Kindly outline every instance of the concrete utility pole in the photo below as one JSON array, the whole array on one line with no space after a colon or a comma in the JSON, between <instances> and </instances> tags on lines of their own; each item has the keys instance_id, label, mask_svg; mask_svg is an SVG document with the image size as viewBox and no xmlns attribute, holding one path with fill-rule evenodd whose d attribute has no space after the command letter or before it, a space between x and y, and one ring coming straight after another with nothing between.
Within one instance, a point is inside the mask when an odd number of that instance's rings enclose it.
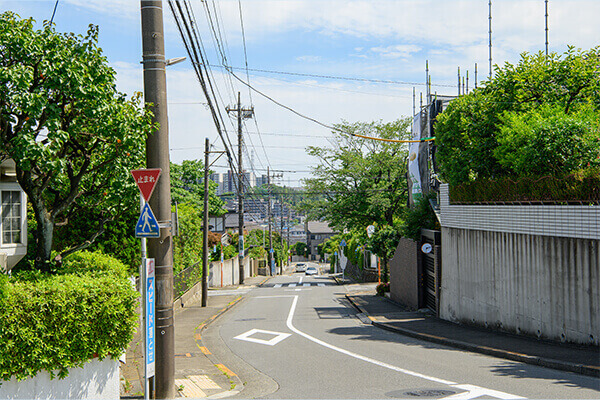
<instances>
[{"instance_id":1,"label":"concrete utility pole","mask_svg":"<svg viewBox=\"0 0 600 400\"><path fill-rule=\"evenodd\" d=\"M252 118L253 112L253 107L244 109L241 107L240 92L238 92L238 101L235 109L228 107L226 108L227 112L233 112L237 113L238 127L238 207L238 223L239 245L239 283L243 285L244 279L244 267L243 263L244 255L244 234L243 230L244 222L243 186L243 179L244 175L243 171L242 154L243 145L242 126L242 119Z\"/></svg>"},{"instance_id":2,"label":"concrete utility pole","mask_svg":"<svg viewBox=\"0 0 600 400\"><path fill-rule=\"evenodd\" d=\"M287 237L288 249L290 248L290 208L288 205L287 212ZM288 251L287 262L288 268L290 264L290 254L289 250Z\"/></svg>"},{"instance_id":3,"label":"concrete utility pole","mask_svg":"<svg viewBox=\"0 0 600 400\"><path fill-rule=\"evenodd\" d=\"M202 290L201 307L207 307L208 287L208 273L209 275L208 266L208 238L209 228L208 224L209 218L209 185L208 181L209 177L209 153L210 155L209 139L206 137L205 142L204 181L204 199L203 206L204 204L203 217L203 248L202 271Z\"/></svg>"},{"instance_id":4,"label":"concrete utility pole","mask_svg":"<svg viewBox=\"0 0 600 400\"><path fill-rule=\"evenodd\" d=\"M270 168L271 167L267 166L267 180L268 202L268 214L269 236L269 254L268 256L269 268L271 275L273 272L273 267L272 269L273 261L273 255L274 257L272 242L272 235L271 212L271 196L270 173Z\"/></svg>"},{"instance_id":5,"label":"concrete utility pole","mask_svg":"<svg viewBox=\"0 0 600 400\"><path fill-rule=\"evenodd\" d=\"M548 56L548 11L548 0L545 0L545 54L547 58Z\"/></svg>"},{"instance_id":6,"label":"concrete utility pole","mask_svg":"<svg viewBox=\"0 0 600 400\"><path fill-rule=\"evenodd\" d=\"M173 313L173 265L171 219L170 170L166 87L162 0L141 0L141 16L145 102L153 104L151 109L154 115L151 122L159 124L159 128L150 134L146 142L146 168L162 168L161 178L157 184L150 205L156 216L161 227L159 239L148 239L148 256L155 259L156 307L156 328L155 332L156 348L155 397L159 399L174 398L176 393L174 382L174 336Z\"/></svg>"},{"instance_id":7,"label":"concrete utility pole","mask_svg":"<svg viewBox=\"0 0 600 400\"><path fill-rule=\"evenodd\" d=\"M283 214L283 195L281 195L280 198L280 233L281 245L282 253L284 250L284 246L283 229L284 225ZM283 259L282 261L281 270L281 274L283 274Z\"/></svg>"}]
</instances>

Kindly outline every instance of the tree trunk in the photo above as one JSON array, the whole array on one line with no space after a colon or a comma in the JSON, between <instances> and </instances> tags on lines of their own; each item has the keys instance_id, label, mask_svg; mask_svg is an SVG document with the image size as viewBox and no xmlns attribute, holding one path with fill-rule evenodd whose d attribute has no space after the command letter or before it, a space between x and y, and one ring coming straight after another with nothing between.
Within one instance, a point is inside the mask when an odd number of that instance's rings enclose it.
<instances>
[{"instance_id":1,"label":"tree trunk","mask_svg":"<svg viewBox=\"0 0 600 400\"><path fill-rule=\"evenodd\" d=\"M35 233L36 241L35 268L43 272L50 272L51 266L50 260L52 247L54 223L50 216L43 206L33 204L33 205L37 226Z\"/></svg>"},{"instance_id":2,"label":"tree trunk","mask_svg":"<svg viewBox=\"0 0 600 400\"><path fill-rule=\"evenodd\" d=\"M383 277L382 281L385 283L388 283L389 281L388 266L388 262L387 258L383 257Z\"/></svg>"}]
</instances>

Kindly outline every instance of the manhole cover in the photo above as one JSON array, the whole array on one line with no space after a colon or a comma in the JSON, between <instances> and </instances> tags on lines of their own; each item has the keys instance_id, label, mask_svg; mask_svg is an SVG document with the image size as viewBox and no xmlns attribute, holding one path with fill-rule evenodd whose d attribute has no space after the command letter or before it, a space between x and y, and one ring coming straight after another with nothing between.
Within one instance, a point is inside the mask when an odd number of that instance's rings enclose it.
<instances>
[{"instance_id":1,"label":"manhole cover","mask_svg":"<svg viewBox=\"0 0 600 400\"><path fill-rule=\"evenodd\" d=\"M455 391L444 389L415 389L413 390L402 390L394 391L386 393L386 397L397 398L440 398L449 396L458 393Z\"/></svg>"}]
</instances>

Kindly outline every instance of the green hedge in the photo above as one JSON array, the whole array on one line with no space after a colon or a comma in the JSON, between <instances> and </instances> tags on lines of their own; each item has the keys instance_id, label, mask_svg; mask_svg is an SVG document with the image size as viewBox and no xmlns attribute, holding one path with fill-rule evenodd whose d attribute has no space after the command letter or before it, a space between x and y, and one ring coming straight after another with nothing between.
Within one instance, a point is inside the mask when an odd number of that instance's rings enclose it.
<instances>
[{"instance_id":1,"label":"green hedge","mask_svg":"<svg viewBox=\"0 0 600 400\"><path fill-rule=\"evenodd\" d=\"M117 260L97 253L89 254L82 252L73 255L65 261L66 267L56 275L45 275L38 273L25 273L14 277L0 276L0 365L0 380L10 380L14 375L19 381L33 376L45 369L53 378L57 372L60 379L66 377L69 368L82 367L88 360L97 357L101 360L108 356L118 358L124 351L132 338L137 320L137 293L123 272L128 268Z\"/></svg>"},{"instance_id":2,"label":"green hedge","mask_svg":"<svg viewBox=\"0 0 600 400\"><path fill-rule=\"evenodd\" d=\"M600 204L600 169L588 169L587 171L560 177L545 176L541 177L524 177L514 178L506 177L495 179L482 179L472 182L450 187L450 199L452 203L534 203L538 204L543 203L569 203Z\"/></svg>"}]
</instances>

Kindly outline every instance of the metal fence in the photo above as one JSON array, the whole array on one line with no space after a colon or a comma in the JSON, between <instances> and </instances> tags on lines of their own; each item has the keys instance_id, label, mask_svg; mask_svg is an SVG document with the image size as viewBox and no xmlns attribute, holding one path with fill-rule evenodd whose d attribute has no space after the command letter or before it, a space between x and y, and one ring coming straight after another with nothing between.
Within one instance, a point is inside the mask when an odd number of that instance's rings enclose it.
<instances>
[{"instance_id":1,"label":"metal fence","mask_svg":"<svg viewBox=\"0 0 600 400\"><path fill-rule=\"evenodd\" d=\"M196 263L189 267L184 269L174 276L173 281L173 290L174 300L179 298L201 280L202 276L202 266L200 262L196 262Z\"/></svg>"}]
</instances>

